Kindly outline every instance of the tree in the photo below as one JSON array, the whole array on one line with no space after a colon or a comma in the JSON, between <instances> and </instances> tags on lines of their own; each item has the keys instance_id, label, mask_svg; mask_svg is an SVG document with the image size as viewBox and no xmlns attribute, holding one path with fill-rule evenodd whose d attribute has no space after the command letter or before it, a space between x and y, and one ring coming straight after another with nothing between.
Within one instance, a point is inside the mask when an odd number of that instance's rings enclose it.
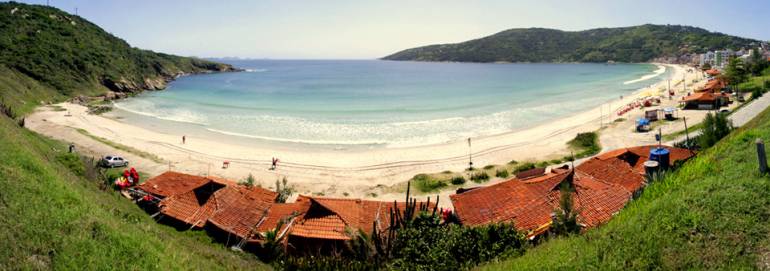
<instances>
[{"instance_id":1,"label":"tree","mask_svg":"<svg viewBox=\"0 0 770 271\"><path fill-rule=\"evenodd\" d=\"M726 114L714 114L708 113L705 118L703 122L702 134L699 137L700 148L707 148L714 145L721 139L730 133L732 129L732 124L727 118Z\"/></svg>"},{"instance_id":2,"label":"tree","mask_svg":"<svg viewBox=\"0 0 770 271\"><path fill-rule=\"evenodd\" d=\"M562 183L560 189L561 194L560 201L560 208L554 211L553 222L551 226L551 232L557 235L568 235L580 232L581 228L577 221L578 217L578 211L574 209L574 203L571 195L575 192L571 182L572 178L574 178L574 171L567 177L571 179Z\"/></svg>"},{"instance_id":3,"label":"tree","mask_svg":"<svg viewBox=\"0 0 770 271\"><path fill-rule=\"evenodd\" d=\"M725 70L725 77L729 82L731 84L736 85L743 82L747 80L748 76L745 65L742 60L738 58L732 57L729 61L727 66Z\"/></svg>"},{"instance_id":4,"label":"tree","mask_svg":"<svg viewBox=\"0 0 770 271\"><path fill-rule=\"evenodd\" d=\"M277 196L276 202L281 203L285 203L288 199L293 193L293 188L289 187L287 183L288 183L287 177L283 177L282 180L276 180L276 193L278 193L278 198ZM280 184L282 183L283 185Z\"/></svg>"}]
</instances>

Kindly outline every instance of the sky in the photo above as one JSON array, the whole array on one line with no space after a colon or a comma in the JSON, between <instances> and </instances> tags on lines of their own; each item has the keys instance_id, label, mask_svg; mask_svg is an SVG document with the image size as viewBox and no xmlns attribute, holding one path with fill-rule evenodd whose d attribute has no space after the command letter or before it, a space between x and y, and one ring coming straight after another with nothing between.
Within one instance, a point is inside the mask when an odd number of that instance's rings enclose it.
<instances>
[{"instance_id":1,"label":"sky","mask_svg":"<svg viewBox=\"0 0 770 271\"><path fill-rule=\"evenodd\" d=\"M376 59L407 48L440 43L453 43L482 37L512 28L541 27L575 31L601 27L631 26L648 23L690 25L728 34L770 41L770 1L721 0L675 1L651 0L638 1L624 0L607 0L557 1L553 0L465 1L446 0L438 1L411 0L364 1L320 0L315 1L231 0L225 1L169 0L154 1L146 0L49 0L49 4L71 13L75 12L136 47L186 56L291 59ZM35 4L46 4L46 0L20 1Z\"/></svg>"}]
</instances>

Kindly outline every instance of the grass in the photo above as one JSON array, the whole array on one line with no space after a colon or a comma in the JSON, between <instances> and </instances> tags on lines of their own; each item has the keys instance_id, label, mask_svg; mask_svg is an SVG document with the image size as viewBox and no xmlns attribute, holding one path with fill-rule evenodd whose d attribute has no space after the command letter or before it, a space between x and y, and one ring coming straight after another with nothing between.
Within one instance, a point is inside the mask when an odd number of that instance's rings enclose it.
<instances>
[{"instance_id":1,"label":"grass","mask_svg":"<svg viewBox=\"0 0 770 271\"><path fill-rule=\"evenodd\" d=\"M147 159L149 159L157 163L161 163L162 164L166 162L163 159L154 154L147 152L128 146L118 143L109 140L101 137L96 136L83 129L77 128L77 132L104 144L114 148L118 150L124 151L138 156Z\"/></svg>"},{"instance_id":2,"label":"grass","mask_svg":"<svg viewBox=\"0 0 770 271\"><path fill-rule=\"evenodd\" d=\"M446 180L436 178L431 176L427 174L417 174L412 179L413 183L418 190L422 192L429 192L434 191L447 186Z\"/></svg>"},{"instance_id":3,"label":"grass","mask_svg":"<svg viewBox=\"0 0 770 271\"><path fill-rule=\"evenodd\" d=\"M580 270L593 270L600 269L623 270L658 269L670 270L693 269L724 269L737 270L767 268L770 256L770 178L757 173L756 154L753 141L757 138L770 141L770 110L766 110L756 118L724 139L713 147L704 151L677 171L648 186L639 198L633 201L607 224L583 235L552 239L530 250L521 257L508 259L482 266L480 270L555 270L559 269Z\"/></svg>"},{"instance_id":4,"label":"grass","mask_svg":"<svg viewBox=\"0 0 770 271\"><path fill-rule=\"evenodd\" d=\"M169 269L176 270L191 270L270 269L253 255L233 252L219 244L212 243L211 238L202 231L180 231L157 223L135 205L115 192L100 190L97 183L83 178L72 155L66 154L66 145L61 142L51 140L16 126L14 122L0 115L0 229L0 270L18 269L139 270Z\"/></svg>"},{"instance_id":5,"label":"grass","mask_svg":"<svg viewBox=\"0 0 770 271\"><path fill-rule=\"evenodd\" d=\"M578 133L575 138L567 142L568 147L575 152L574 157L581 158L591 156L598 153L601 149L599 142L599 136L597 132L587 132L583 133Z\"/></svg>"}]
</instances>

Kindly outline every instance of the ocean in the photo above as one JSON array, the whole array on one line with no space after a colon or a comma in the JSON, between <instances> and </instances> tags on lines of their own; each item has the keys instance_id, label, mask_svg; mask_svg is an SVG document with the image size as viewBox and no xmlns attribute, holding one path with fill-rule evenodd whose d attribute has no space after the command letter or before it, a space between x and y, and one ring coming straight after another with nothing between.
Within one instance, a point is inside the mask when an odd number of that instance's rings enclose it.
<instances>
[{"instance_id":1,"label":"ocean","mask_svg":"<svg viewBox=\"0 0 770 271\"><path fill-rule=\"evenodd\" d=\"M172 134L189 134L268 144L293 144L341 147L345 148L357 146L394 148L443 143L466 138L498 134L522 129L587 110L664 79L672 71L650 64L492 64L403 62L371 60L239 60L226 62L247 70L245 72L208 74L182 77L171 83L165 91L149 91L135 97L116 102L112 115L126 122Z\"/></svg>"}]
</instances>

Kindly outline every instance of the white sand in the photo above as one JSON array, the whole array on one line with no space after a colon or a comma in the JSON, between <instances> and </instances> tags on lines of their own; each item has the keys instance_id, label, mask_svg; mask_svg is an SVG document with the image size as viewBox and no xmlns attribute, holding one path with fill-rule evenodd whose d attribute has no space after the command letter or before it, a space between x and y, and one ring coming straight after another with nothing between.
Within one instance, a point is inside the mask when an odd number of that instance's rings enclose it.
<instances>
[{"instance_id":1,"label":"white sand","mask_svg":"<svg viewBox=\"0 0 770 271\"><path fill-rule=\"evenodd\" d=\"M378 186L389 186L404 182L416 174L436 172L447 170L460 171L468 166L468 146L465 139L450 143L406 148L388 148L365 150L349 150L329 151L243 146L215 140L187 137L186 145L181 143L181 134L166 134L137 127L127 123L101 116L88 114L85 107L69 103L58 104L72 115L65 117L66 111L55 111L49 107L43 107L27 118L26 123L31 130L62 140L75 143L81 151L94 156L117 154L125 156L138 170L155 175L169 169L195 174L210 174L238 180L244 179L249 173L254 174L264 187L272 187L278 178L287 177L300 193L322 193L327 196L342 196L345 192L351 197L367 196L369 192L381 191ZM601 119L606 124L618 118L614 112L634 100L647 91L668 84L665 80L648 88L588 111L524 130L480 138L473 138L473 160L475 167L490 164L503 164L513 159L519 161L562 157L568 153L565 143L578 133L599 130ZM601 140L604 150L653 142L655 135L631 133L633 121L644 113L637 109L622 116L626 121L615 123L601 132ZM160 163L126 152L116 150L77 132L74 128L84 129L90 134L157 155L166 162ZM686 73L686 66L666 65L674 70L672 85L686 74L688 84L697 77L695 73ZM695 124L704 115L705 111L687 111L689 125ZM280 158L281 162L276 170L269 170L272 156ZM680 130L678 122L664 127L664 133ZM379 194L380 199L402 198L402 194L394 193L390 195ZM677 100L683 95L682 86L678 85ZM665 100L664 106L676 105L676 101ZM222 165L225 160L230 161L230 167L223 170Z\"/></svg>"}]
</instances>

